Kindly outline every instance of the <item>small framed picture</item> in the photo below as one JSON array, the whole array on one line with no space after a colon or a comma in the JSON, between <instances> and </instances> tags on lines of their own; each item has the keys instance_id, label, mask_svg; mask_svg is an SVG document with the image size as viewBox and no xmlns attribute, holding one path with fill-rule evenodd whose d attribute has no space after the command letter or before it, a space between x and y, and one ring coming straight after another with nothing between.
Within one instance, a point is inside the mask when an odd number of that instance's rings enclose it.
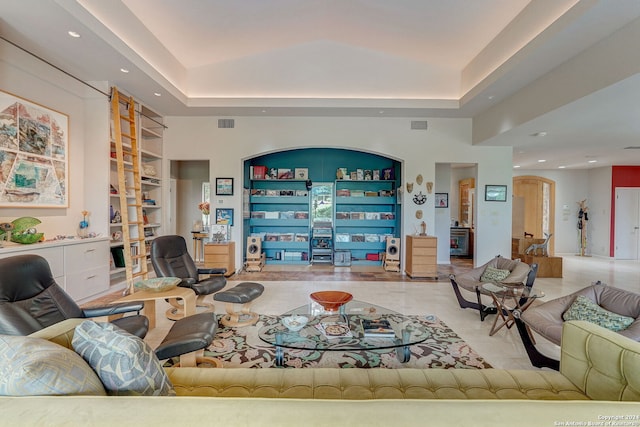
<instances>
[{"instance_id":1,"label":"small framed picture","mask_svg":"<svg viewBox=\"0 0 640 427\"><path fill-rule=\"evenodd\" d=\"M435 207L438 208L448 208L448 193L435 193Z\"/></svg>"},{"instance_id":2,"label":"small framed picture","mask_svg":"<svg viewBox=\"0 0 640 427\"><path fill-rule=\"evenodd\" d=\"M234 188L233 187L233 178L216 178L216 195L233 195Z\"/></svg>"},{"instance_id":3,"label":"small framed picture","mask_svg":"<svg viewBox=\"0 0 640 427\"><path fill-rule=\"evenodd\" d=\"M215 212L216 216L216 224L233 226L233 220L234 208L216 208Z\"/></svg>"},{"instance_id":4,"label":"small framed picture","mask_svg":"<svg viewBox=\"0 0 640 427\"><path fill-rule=\"evenodd\" d=\"M485 185L485 201L493 201L506 202L507 189L507 185Z\"/></svg>"}]
</instances>

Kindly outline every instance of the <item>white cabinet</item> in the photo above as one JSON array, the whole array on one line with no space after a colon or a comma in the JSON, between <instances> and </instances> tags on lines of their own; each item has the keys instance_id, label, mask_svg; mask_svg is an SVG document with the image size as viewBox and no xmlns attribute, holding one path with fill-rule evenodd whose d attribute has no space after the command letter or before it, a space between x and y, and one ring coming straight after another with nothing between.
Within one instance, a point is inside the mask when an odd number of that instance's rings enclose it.
<instances>
[{"instance_id":1,"label":"white cabinet","mask_svg":"<svg viewBox=\"0 0 640 427\"><path fill-rule=\"evenodd\" d=\"M64 269L66 278L65 285L65 290L76 300L81 300L101 293L109 289L109 246L104 242L93 242L85 244L73 245L64 247Z\"/></svg>"},{"instance_id":2,"label":"white cabinet","mask_svg":"<svg viewBox=\"0 0 640 427\"><path fill-rule=\"evenodd\" d=\"M25 254L37 254L46 259L50 266L54 279L74 300L81 302L92 299L109 290L109 243L107 238L98 238L94 239L85 239L53 241L33 244L29 245L11 244L0 249L0 259Z\"/></svg>"}]
</instances>

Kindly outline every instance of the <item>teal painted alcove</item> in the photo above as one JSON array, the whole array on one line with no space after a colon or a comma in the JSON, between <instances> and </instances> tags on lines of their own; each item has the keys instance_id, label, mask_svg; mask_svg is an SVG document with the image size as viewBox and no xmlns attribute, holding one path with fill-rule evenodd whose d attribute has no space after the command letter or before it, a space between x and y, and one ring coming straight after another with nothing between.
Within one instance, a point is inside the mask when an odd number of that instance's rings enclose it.
<instances>
[{"instance_id":1,"label":"teal painted alcove","mask_svg":"<svg viewBox=\"0 0 640 427\"><path fill-rule=\"evenodd\" d=\"M309 240L302 241L303 235L309 235L311 228L310 220L301 219L305 211L309 212L309 198L301 195L307 187L305 180L289 180L251 179L252 166L266 166L267 174L272 170L304 168L308 169L308 180L316 183L323 182L334 183L334 189L350 189L354 191L368 191L393 190L394 197L335 197L335 211L340 213L340 218L333 218L334 231L343 241L334 243L334 250L349 250L354 264L381 265L381 261L368 259L385 252L384 234L399 237L401 222L401 205L396 202L395 192L401 184L401 162L382 155L354 150L335 148L302 148L264 154L244 161L244 188L254 193L250 197L251 216L261 216L244 219L243 254L246 254L246 239L252 232L261 234L263 238L263 249L268 263L299 264L308 264L311 257ZM350 172L358 169L374 171L393 170L393 180L336 180L338 168L343 168ZM347 235L356 239L365 238L369 241L358 242L344 241ZM280 190L292 191L297 195L280 197ZM377 213L384 213L382 220L369 219ZM275 211L281 212L280 217L274 219ZM271 218L262 218L265 213ZM275 238L293 240L280 241ZM379 241L373 241L377 234ZM358 219L360 213L364 218Z\"/></svg>"}]
</instances>

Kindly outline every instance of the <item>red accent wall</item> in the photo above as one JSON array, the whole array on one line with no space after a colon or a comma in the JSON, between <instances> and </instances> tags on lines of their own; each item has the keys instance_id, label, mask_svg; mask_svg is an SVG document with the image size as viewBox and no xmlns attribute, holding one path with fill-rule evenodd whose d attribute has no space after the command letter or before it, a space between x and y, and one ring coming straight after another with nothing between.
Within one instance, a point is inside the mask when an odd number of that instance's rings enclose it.
<instances>
[{"instance_id":1,"label":"red accent wall","mask_svg":"<svg viewBox=\"0 0 640 427\"><path fill-rule=\"evenodd\" d=\"M636 187L640 187L640 166L612 166L612 173L611 204L610 233L610 256L613 257L615 253L615 189L619 187L626 187L631 188Z\"/></svg>"}]
</instances>

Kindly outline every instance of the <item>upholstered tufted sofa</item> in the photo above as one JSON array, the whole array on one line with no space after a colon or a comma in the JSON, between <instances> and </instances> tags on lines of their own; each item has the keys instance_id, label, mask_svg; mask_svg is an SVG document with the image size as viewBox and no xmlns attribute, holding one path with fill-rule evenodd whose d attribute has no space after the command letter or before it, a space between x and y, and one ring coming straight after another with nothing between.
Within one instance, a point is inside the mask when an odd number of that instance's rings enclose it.
<instances>
[{"instance_id":1,"label":"upholstered tufted sofa","mask_svg":"<svg viewBox=\"0 0 640 427\"><path fill-rule=\"evenodd\" d=\"M639 414L640 388L640 344L615 333L586 322L572 321L565 324L562 341L561 371L536 370L464 369L245 369L165 368L178 397L120 397L74 396L52 397L0 397L0 424L17 425L144 425L193 424L240 425L381 425L390 423L412 425L429 419L429 425L499 425L513 422L518 425L552 425L567 421L596 423L602 417ZM75 324L70 320L33 334L69 348Z\"/></svg>"}]
</instances>

